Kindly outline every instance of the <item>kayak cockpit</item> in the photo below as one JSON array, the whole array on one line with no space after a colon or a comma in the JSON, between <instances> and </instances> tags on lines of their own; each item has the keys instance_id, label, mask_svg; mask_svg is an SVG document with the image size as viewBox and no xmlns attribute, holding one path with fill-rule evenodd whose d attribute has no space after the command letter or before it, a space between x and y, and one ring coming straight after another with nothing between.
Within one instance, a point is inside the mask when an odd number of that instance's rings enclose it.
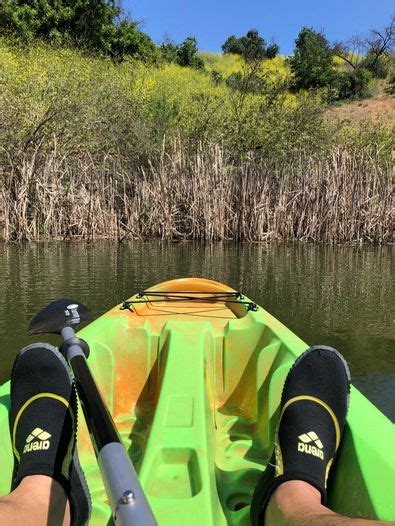
<instances>
[{"instance_id":1,"label":"kayak cockpit","mask_svg":"<svg viewBox=\"0 0 395 526\"><path fill-rule=\"evenodd\" d=\"M251 302L229 287L209 280L187 279L161 284L131 298L121 310L117 307L79 333L89 342L91 349L89 363L139 475L140 479L159 524L188 524L193 515L195 524L219 525L232 524L248 524L249 510L248 506L259 475L270 457L277 419L282 384L293 358L281 339L267 324L262 309L254 310ZM100 482L84 432L79 436L81 463L88 467L87 476L90 487L97 491L98 501L105 498ZM281 332L284 328L278 322L275 327ZM305 344L293 336L302 349Z\"/></svg>"}]
</instances>

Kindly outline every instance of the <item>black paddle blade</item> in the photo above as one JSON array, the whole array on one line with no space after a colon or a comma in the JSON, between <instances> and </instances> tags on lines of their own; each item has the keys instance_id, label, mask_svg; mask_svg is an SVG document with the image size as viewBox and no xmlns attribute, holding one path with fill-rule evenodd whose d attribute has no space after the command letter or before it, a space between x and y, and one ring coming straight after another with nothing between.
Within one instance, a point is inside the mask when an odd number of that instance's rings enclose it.
<instances>
[{"instance_id":1,"label":"black paddle blade","mask_svg":"<svg viewBox=\"0 0 395 526\"><path fill-rule=\"evenodd\" d=\"M41 333L52 333L59 334L64 327L69 326L75 328L81 323L90 319L91 319L91 315L87 308L82 304L70 299L62 299L53 302L48 305L35 316L30 323L28 333L30 335Z\"/></svg>"}]
</instances>

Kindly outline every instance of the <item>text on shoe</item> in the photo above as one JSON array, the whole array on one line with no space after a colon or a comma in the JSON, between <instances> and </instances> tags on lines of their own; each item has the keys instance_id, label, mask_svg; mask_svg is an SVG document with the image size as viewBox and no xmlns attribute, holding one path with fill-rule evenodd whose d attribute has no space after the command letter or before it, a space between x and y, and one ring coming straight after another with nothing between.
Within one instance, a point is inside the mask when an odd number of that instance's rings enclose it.
<instances>
[{"instance_id":1,"label":"text on shoe","mask_svg":"<svg viewBox=\"0 0 395 526\"><path fill-rule=\"evenodd\" d=\"M298 451L315 456L323 460L324 458L323 445L317 434L313 431L300 435L298 438L300 442L298 442Z\"/></svg>"},{"instance_id":2,"label":"text on shoe","mask_svg":"<svg viewBox=\"0 0 395 526\"><path fill-rule=\"evenodd\" d=\"M39 450L45 450L49 449L50 445L50 440L51 434L50 434L42 429L37 427L28 435L26 439L26 443L23 450L23 453Z\"/></svg>"}]
</instances>

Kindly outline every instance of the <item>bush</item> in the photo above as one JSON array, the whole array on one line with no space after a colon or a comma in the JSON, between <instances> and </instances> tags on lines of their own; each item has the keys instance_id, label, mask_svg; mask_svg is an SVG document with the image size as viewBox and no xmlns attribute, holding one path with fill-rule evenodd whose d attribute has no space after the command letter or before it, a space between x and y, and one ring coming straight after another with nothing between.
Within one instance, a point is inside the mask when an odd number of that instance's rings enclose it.
<instances>
[{"instance_id":1,"label":"bush","mask_svg":"<svg viewBox=\"0 0 395 526\"><path fill-rule=\"evenodd\" d=\"M198 56L198 52L197 39L193 37L187 37L182 43L179 47L178 52L178 64L183 67L191 67L197 69L204 69L204 62L202 58Z\"/></svg>"},{"instance_id":2,"label":"bush","mask_svg":"<svg viewBox=\"0 0 395 526\"><path fill-rule=\"evenodd\" d=\"M267 84L264 78L258 75L251 74L247 75L243 75L243 73L239 72L234 72L226 79L226 83L228 87L234 90L238 90L247 93L259 94L264 92ZM248 75L248 79L246 78Z\"/></svg>"},{"instance_id":3,"label":"bush","mask_svg":"<svg viewBox=\"0 0 395 526\"><path fill-rule=\"evenodd\" d=\"M69 49L57 49L41 43L33 43L28 50L16 48L0 37L0 67L1 79L0 102L0 133L4 147L0 150L0 154L12 159L16 152L34 152L36 148L43 154L56 146L57 152L70 158L88 154L97 159L106 156L114 156L133 166L152 157L153 152L161 149L165 139L166 146L179 136L190 146L203 142L221 143L232 151L234 156L245 156L255 149L271 157L285 158L290 152L304 149L314 156L330 149L338 139L338 131L324 120L325 107L319 94L305 92L290 94L286 89L289 72L282 57L262 63L264 85L255 90L241 92L237 89L231 89L216 75L217 82L213 82L212 74L171 63L159 67L130 59L117 63L107 57L89 56L82 52ZM240 62L232 55L223 57L227 67L240 67ZM212 62L220 72L220 56ZM240 77L233 77L235 83L240 82ZM357 84L351 88L355 94Z\"/></svg>"},{"instance_id":4,"label":"bush","mask_svg":"<svg viewBox=\"0 0 395 526\"><path fill-rule=\"evenodd\" d=\"M222 46L222 50L224 54L234 54L242 56L247 61L263 60L264 58L272 59L279 53L279 46L276 44L272 44L266 47L266 41L261 37L256 29L250 29L246 35L238 38L234 35L232 35L226 40Z\"/></svg>"},{"instance_id":5,"label":"bush","mask_svg":"<svg viewBox=\"0 0 395 526\"><path fill-rule=\"evenodd\" d=\"M223 78L222 74L218 71L214 69L209 71L213 82L215 86L217 86L223 82Z\"/></svg>"},{"instance_id":6,"label":"bush","mask_svg":"<svg viewBox=\"0 0 395 526\"><path fill-rule=\"evenodd\" d=\"M164 59L168 62L173 62L183 67L190 67L196 69L204 69L204 61L198 54L197 40L193 37L187 37L179 46L171 42L163 43L160 48Z\"/></svg>"},{"instance_id":7,"label":"bush","mask_svg":"<svg viewBox=\"0 0 395 526\"><path fill-rule=\"evenodd\" d=\"M370 84L373 77L370 71L362 67L359 67L352 71L342 72L338 73L338 97L340 100L349 99L361 99L370 96Z\"/></svg>"},{"instance_id":8,"label":"bush","mask_svg":"<svg viewBox=\"0 0 395 526\"><path fill-rule=\"evenodd\" d=\"M118 26L112 28L112 35L108 43L107 53L118 60L123 60L127 56L132 56L144 61L155 61L157 57L157 49L148 35L139 30L136 22L132 22L123 19Z\"/></svg>"},{"instance_id":9,"label":"bush","mask_svg":"<svg viewBox=\"0 0 395 526\"><path fill-rule=\"evenodd\" d=\"M393 73L389 80L389 82L386 92L391 95L395 95L395 73Z\"/></svg>"},{"instance_id":10,"label":"bush","mask_svg":"<svg viewBox=\"0 0 395 526\"><path fill-rule=\"evenodd\" d=\"M362 61L360 66L364 68L370 72L374 78L382 79L386 79L390 71L390 61L388 57L384 56L377 56L369 52Z\"/></svg>"},{"instance_id":11,"label":"bush","mask_svg":"<svg viewBox=\"0 0 395 526\"><path fill-rule=\"evenodd\" d=\"M354 126L328 122L320 94L308 91L292 94L283 90L289 72L282 57L262 63L266 89L257 93L229 89L224 82L215 82L207 72L170 63L158 67L128 58L119 63L107 57L92 56L67 48L57 49L35 41L28 49L17 48L0 37L0 120L2 185L0 198L6 215L5 239L17 240L37 239L44 230L52 237L112 238L160 236L164 239L275 239L333 240L359 240L364 236L376 242L390 240L391 226L389 218L391 185L390 170L394 136L389 130L373 125ZM232 56L210 58L217 72L244 72L240 60ZM355 187L362 207L361 212L349 205L355 197ZM343 203L342 207L327 208L331 202ZM348 199L342 201L346 185ZM353 92L360 86L354 79ZM227 64L220 70L220 59Z\"/></svg>"}]
</instances>

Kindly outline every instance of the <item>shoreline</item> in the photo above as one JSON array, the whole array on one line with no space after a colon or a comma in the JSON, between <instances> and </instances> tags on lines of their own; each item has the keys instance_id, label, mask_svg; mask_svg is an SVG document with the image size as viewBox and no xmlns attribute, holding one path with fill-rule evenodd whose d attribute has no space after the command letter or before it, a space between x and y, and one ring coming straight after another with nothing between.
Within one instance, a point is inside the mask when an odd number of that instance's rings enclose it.
<instances>
[{"instance_id":1,"label":"shoreline","mask_svg":"<svg viewBox=\"0 0 395 526\"><path fill-rule=\"evenodd\" d=\"M41 244L60 243L80 245L97 245L103 243L113 244L126 246L138 243L146 244L150 243L169 244L181 244L212 245L227 244L245 246L243 245L252 246L256 245L270 247L268 246L286 245L293 246L298 245L302 246L331 247L359 248L361 247L382 248L388 248L394 245L394 240L378 243L373 243L364 241L339 242L307 241L303 240L283 240L275 239L266 241L264 240L241 240L231 239L213 240L191 239L173 239L147 238L136 238L124 240L119 240L115 238L111 238L99 237L94 239L72 238L42 238L18 241L0 239L0 246L27 246L33 244Z\"/></svg>"}]
</instances>

